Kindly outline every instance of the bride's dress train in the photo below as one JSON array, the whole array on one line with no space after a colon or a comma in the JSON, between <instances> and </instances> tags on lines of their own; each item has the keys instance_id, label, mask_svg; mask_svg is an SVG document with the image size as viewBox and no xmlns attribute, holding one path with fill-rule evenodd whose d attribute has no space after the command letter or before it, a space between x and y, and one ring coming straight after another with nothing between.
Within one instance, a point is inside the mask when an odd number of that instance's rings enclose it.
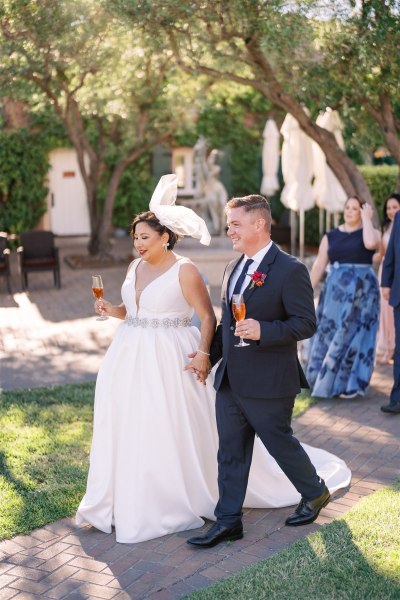
<instances>
[{"instance_id":1,"label":"bride's dress train","mask_svg":"<svg viewBox=\"0 0 400 600\"><path fill-rule=\"evenodd\" d=\"M190 353L198 348L199 330L189 325L193 312L183 296L179 282L179 268L187 259L180 259L176 264L146 287L141 295L139 306L135 303L135 273L138 261L130 268L122 288L122 297L127 309L127 319L120 324L99 371L96 387L93 436L86 493L79 506L76 519L78 524L86 522L109 534L114 524L117 542L134 543L176 532L201 527L203 518L214 519L214 510L218 497L216 460L218 444L214 410L215 396L210 377L205 386L197 381L191 372L182 370ZM295 505L301 497L256 437L245 507L266 508ZM349 484L351 473L342 460L326 451L303 445L319 474L332 492Z\"/></svg>"}]
</instances>

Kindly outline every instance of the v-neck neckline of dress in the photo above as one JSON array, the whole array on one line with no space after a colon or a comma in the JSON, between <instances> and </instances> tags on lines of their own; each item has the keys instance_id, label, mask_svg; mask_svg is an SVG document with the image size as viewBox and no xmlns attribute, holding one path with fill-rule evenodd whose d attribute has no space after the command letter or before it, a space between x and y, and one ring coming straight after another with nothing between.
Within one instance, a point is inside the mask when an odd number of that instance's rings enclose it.
<instances>
[{"instance_id":1,"label":"v-neck neckline of dress","mask_svg":"<svg viewBox=\"0 0 400 600\"><path fill-rule=\"evenodd\" d=\"M165 275L173 269L182 259L180 258L165 271L156 277L145 286L142 290L138 299L136 289L136 283L137 279L136 275L138 266L144 259L140 259L135 268L134 273L134 294L136 309L136 314L138 314L140 306L140 300L143 294L147 289L150 286L159 279Z\"/></svg>"}]
</instances>

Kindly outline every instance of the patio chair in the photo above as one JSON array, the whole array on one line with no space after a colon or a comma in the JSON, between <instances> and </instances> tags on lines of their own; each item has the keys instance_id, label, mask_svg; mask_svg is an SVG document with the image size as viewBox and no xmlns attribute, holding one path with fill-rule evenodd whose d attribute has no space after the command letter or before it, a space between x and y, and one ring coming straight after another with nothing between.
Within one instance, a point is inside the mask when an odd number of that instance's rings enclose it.
<instances>
[{"instance_id":1,"label":"patio chair","mask_svg":"<svg viewBox=\"0 0 400 600\"><path fill-rule=\"evenodd\" d=\"M50 231L26 231L21 233L20 237L21 245L17 250L21 277L21 282L23 290L28 289L28 273L32 272L53 271L54 283L60 290L61 285L59 255L58 250L54 243L54 234Z\"/></svg>"},{"instance_id":2,"label":"patio chair","mask_svg":"<svg viewBox=\"0 0 400 600\"><path fill-rule=\"evenodd\" d=\"M0 232L0 274L6 278L8 292L11 294L11 283L10 260L10 250L7 246L8 240L8 236L6 232Z\"/></svg>"}]
</instances>

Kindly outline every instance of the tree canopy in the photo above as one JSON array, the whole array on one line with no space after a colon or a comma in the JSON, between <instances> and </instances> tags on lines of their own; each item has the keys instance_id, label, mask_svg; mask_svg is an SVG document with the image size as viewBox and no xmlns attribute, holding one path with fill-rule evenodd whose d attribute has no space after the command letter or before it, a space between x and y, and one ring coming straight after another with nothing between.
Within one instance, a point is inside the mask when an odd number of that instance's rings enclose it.
<instances>
[{"instance_id":1,"label":"tree canopy","mask_svg":"<svg viewBox=\"0 0 400 600\"><path fill-rule=\"evenodd\" d=\"M108 253L111 218L117 190L126 169L143 158L154 145L181 135L194 126L192 120L197 107L210 108L208 98L221 103L221 114L228 119L229 89L255 90L268 109L292 114L306 133L322 148L332 169L348 194L357 193L372 201L367 184L355 163L338 145L333 135L315 123L318 112L329 106L340 110L354 138L368 139L379 131L396 161L400 163L399 121L400 107L397 92L400 70L398 40L400 12L398 0L342 0L333 4L317 0L150 0L24 0L3 0L0 6L0 83L4 94L27 101L33 111L51 107L64 126L70 142L75 148L86 189L92 232L89 248L92 253ZM205 115L202 124L207 128Z\"/></svg>"},{"instance_id":2,"label":"tree canopy","mask_svg":"<svg viewBox=\"0 0 400 600\"><path fill-rule=\"evenodd\" d=\"M157 143L167 139L184 119L201 82L189 82L183 95L171 52L158 52L147 44L143 33L113 17L97 2L90 0L60 0L56 5L50 0L6 0L0 8L1 46L4 55L0 67L0 78L10 93L34 102L49 102L64 125L70 141L76 149L80 168L86 188L92 233L89 245L90 252L104 254L108 251L111 220L116 191L124 170ZM113 167L107 186L104 203L100 202L99 193L107 159L113 161Z\"/></svg>"}]
</instances>

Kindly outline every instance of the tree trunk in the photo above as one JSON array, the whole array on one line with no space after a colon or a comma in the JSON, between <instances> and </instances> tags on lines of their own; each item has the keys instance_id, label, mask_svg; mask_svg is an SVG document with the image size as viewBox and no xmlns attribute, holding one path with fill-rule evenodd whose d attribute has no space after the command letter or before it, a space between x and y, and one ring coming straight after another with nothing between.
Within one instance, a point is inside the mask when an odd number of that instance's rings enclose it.
<instances>
[{"instance_id":1,"label":"tree trunk","mask_svg":"<svg viewBox=\"0 0 400 600\"><path fill-rule=\"evenodd\" d=\"M133 151L124 159L116 165L112 173L108 187L104 204L102 215L95 233L95 239L91 247L96 248L98 254L102 257L110 256L110 236L112 224L112 217L116 195L122 175L127 167L134 162L148 149L148 145L143 144L141 148Z\"/></svg>"},{"instance_id":2,"label":"tree trunk","mask_svg":"<svg viewBox=\"0 0 400 600\"><path fill-rule=\"evenodd\" d=\"M396 184L396 192L400 193L400 143L398 125L390 97L386 94L380 94L379 98L380 102L379 109L370 104L365 98L361 99L361 103L372 117L375 119L379 126L386 145L391 154L395 160L399 168L399 172Z\"/></svg>"},{"instance_id":3,"label":"tree trunk","mask_svg":"<svg viewBox=\"0 0 400 600\"><path fill-rule=\"evenodd\" d=\"M110 250L111 246L110 239L112 223L112 216L116 195L121 178L126 166L124 161L116 165L111 176L104 203L102 215L95 233L95 243L93 246L97 249L97 253L103 258L110 256Z\"/></svg>"},{"instance_id":4,"label":"tree trunk","mask_svg":"<svg viewBox=\"0 0 400 600\"><path fill-rule=\"evenodd\" d=\"M377 122L380 128L387 147L398 165L400 165L400 145L399 132L397 127L395 114L391 100L389 96L385 94L380 94L379 99L379 110L366 101L362 102L363 105L369 113Z\"/></svg>"},{"instance_id":5,"label":"tree trunk","mask_svg":"<svg viewBox=\"0 0 400 600\"><path fill-rule=\"evenodd\" d=\"M257 40L251 40L246 43L249 58L254 66L254 87L263 93L267 99L294 116L303 131L320 146L324 153L328 164L338 179L348 196L356 194L363 198L375 208L371 194L365 180L355 164L339 146L333 134L317 125L306 113L300 103L292 96L286 93L277 79L271 67L259 46ZM263 79L259 81L260 70L263 75Z\"/></svg>"},{"instance_id":6,"label":"tree trunk","mask_svg":"<svg viewBox=\"0 0 400 600\"><path fill-rule=\"evenodd\" d=\"M142 142L140 148L134 150L115 166L110 179L107 191L102 214L98 227L96 229L96 234L94 242L91 247L98 249L98 253L102 256L109 256L110 244L110 235L112 224L112 218L116 195L122 175L127 167L134 162L152 146L162 143L169 139L172 133L168 132L151 141L146 143Z\"/></svg>"},{"instance_id":7,"label":"tree trunk","mask_svg":"<svg viewBox=\"0 0 400 600\"><path fill-rule=\"evenodd\" d=\"M192 75L200 72L217 79L223 78L227 80L234 81L242 85L250 86L262 93L268 100L278 107L291 114L298 122L302 130L321 147L326 157L327 163L341 184L348 196L355 194L361 197L371 204L376 216L376 209L369 189L364 178L355 164L339 146L333 134L317 125L305 112L302 105L292 96L284 91L282 86L275 76L274 72L258 44L257 40L246 40L247 54L247 63L252 67L254 78L248 78L229 72L225 72L196 63L192 68L185 64L180 55L179 47L171 34L170 37L173 50L179 64L184 71Z\"/></svg>"}]
</instances>

